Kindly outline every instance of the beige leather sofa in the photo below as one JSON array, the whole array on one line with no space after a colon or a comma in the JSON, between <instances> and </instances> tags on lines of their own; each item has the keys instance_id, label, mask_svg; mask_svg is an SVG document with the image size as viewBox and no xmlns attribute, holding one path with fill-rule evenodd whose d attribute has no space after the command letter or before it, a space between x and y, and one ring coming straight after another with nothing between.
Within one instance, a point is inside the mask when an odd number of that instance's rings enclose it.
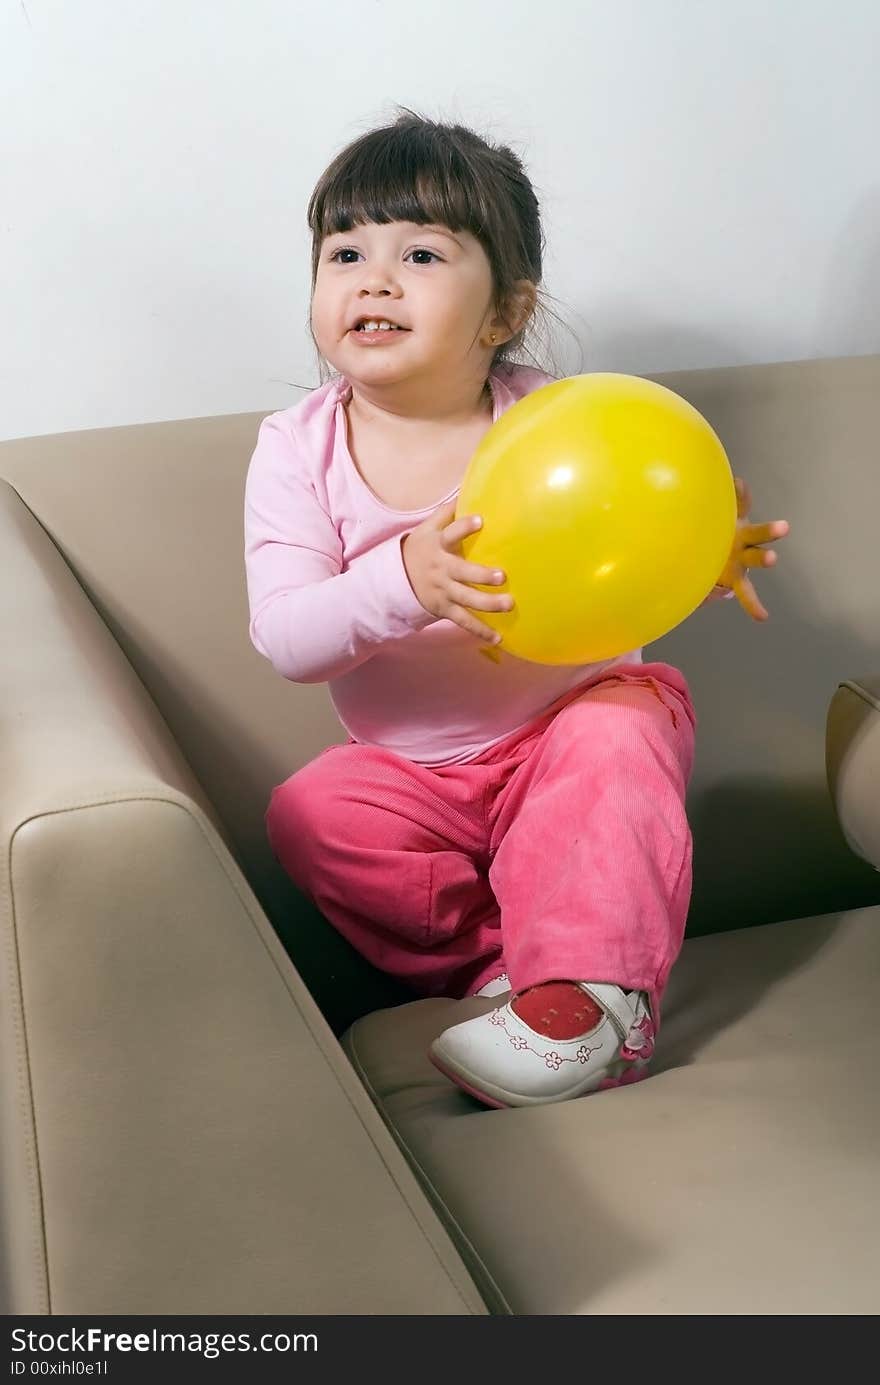
<instances>
[{"instance_id":1,"label":"beige leather sofa","mask_svg":"<svg viewBox=\"0 0 880 1385\"><path fill-rule=\"evenodd\" d=\"M0 445L2 958L0 1279L5 1313L688 1314L860 1314L880 1309L877 983L880 970L880 565L877 538L880 357L722 369L662 377L709 416L756 495L756 513L793 522L777 572L759 578L773 619L759 627L730 602L704 608L652 650L686 670L701 720L690 805L695 834L695 889L689 937L671 987L654 1076L641 1085L551 1107L493 1112L478 1107L434 1071L424 1054L433 1033L487 1001L416 1001L363 965L291 886L268 851L262 821L271 788L341 734L323 688L288 685L249 646L242 560L242 487L260 416L240 415L35 438Z\"/></svg>"}]
</instances>

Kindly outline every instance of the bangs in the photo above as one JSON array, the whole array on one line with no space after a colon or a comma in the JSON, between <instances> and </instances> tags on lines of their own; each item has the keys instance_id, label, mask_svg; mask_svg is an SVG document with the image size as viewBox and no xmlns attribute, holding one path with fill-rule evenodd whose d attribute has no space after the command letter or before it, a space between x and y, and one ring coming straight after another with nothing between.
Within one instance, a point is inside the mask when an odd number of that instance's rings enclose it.
<instances>
[{"instance_id":1,"label":"bangs","mask_svg":"<svg viewBox=\"0 0 880 1385\"><path fill-rule=\"evenodd\" d=\"M482 239L486 229L478 210L482 201L480 185L466 158L446 142L423 129L390 130L368 136L349 150L328 170L324 182L316 189L308 215L309 226L318 243L331 234L350 231L357 225L368 223L385 224L396 221L443 225L452 231L467 230Z\"/></svg>"}]
</instances>

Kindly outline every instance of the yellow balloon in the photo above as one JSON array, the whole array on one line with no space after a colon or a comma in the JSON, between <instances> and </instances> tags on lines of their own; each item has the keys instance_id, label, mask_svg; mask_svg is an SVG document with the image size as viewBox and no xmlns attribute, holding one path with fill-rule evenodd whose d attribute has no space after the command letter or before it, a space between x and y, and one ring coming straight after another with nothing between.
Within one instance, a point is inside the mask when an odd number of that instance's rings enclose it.
<instances>
[{"instance_id":1,"label":"yellow balloon","mask_svg":"<svg viewBox=\"0 0 880 1385\"><path fill-rule=\"evenodd\" d=\"M461 551L469 561L506 570L505 587L479 587L485 591L508 591L516 601L512 612L478 612L478 616L503 635L502 648L519 657L543 664L578 664L612 658L657 639L689 616L708 595L729 557L736 527L736 496L730 465L719 438L699 412L674 392L654 382L624 374L596 373L567 378L537 389L509 408L487 433L472 457L461 487L456 516L482 515L483 528L463 541Z\"/></svg>"}]
</instances>

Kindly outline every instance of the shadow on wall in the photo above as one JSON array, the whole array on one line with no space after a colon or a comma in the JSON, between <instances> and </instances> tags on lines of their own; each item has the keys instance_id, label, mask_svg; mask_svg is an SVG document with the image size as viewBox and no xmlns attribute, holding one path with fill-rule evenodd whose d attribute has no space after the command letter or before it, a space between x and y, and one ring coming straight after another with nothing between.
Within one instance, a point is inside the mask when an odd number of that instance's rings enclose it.
<instances>
[{"instance_id":1,"label":"shadow on wall","mask_svg":"<svg viewBox=\"0 0 880 1385\"><path fill-rule=\"evenodd\" d=\"M808 355L826 359L880 353L880 184L862 193L845 218L829 257L824 282L818 287L813 325L806 344L792 342L791 359ZM573 331L556 346L566 372L615 371L640 375L755 363L754 346L744 331L736 338L695 331L677 321L647 323L638 319L639 305L623 301L618 309L621 320L636 324L629 330L600 338L592 326L590 309L572 309L569 314ZM785 343L786 334L782 326L776 342ZM783 359L777 350L768 359Z\"/></svg>"},{"instance_id":2,"label":"shadow on wall","mask_svg":"<svg viewBox=\"0 0 880 1385\"><path fill-rule=\"evenodd\" d=\"M880 186L875 186L857 200L843 224L832 254L824 286L817 303L814 338L823 343L823 348L828 355L870 354L880 351Z\"/></svg>"},{"instance_id":3,"label":"shadow on wall","mask_svg":"<svg viewBox=\"0 0 880 1385\"><path fill-rule=\"evenodd\" d=\"M641 376L722 366L747 365L755 359L746 346L704 332L696 333L678 322L639 323L636 330L600 341L586 343L583 353L584 362L579 369L583 371L613 371Z\"/></svg>"}]
</instances>

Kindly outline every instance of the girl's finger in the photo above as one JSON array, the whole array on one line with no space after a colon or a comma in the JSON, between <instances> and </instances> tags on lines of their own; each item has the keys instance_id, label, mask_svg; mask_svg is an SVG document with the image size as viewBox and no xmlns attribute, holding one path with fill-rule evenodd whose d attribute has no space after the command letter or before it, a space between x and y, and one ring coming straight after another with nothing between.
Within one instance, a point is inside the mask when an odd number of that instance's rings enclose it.
<instances>
[{"instance_id":1,"label":"girl's finger","mask_svg":"<svg viewBox=\"0 0 880 1385\"><path fill-rule=\"evenodd\" d=\"M489 626L462 607L454 605L449 608L447 617L466 631L474 635L482 641L489 644L495 644L500 643L500 636Z\"/></svg>"},{"instance_id":2,"label":"girl's finger","mask_svg":"<svg viewBox=\"0 0 880 1385\"><path fill-rule=\"evenodd\" d=\"M482 520L480 516L469 515L454 521L441 530L441 545L449 551L456 547L467 536L478 531L482 526Z\"/></svg>"},{"instance_id":3,"label":"girl's finger","mask_svg":"<svg viewBox=\"0 0 880 1385\"><path fill-rule=\"evenodd\" d=\"M780 520L758 524L746 525L741 527L739 534L741 541L746 545L754 545L774 541L787 535L790 527L788 521Z\"/></svg>"},{"instance_id":4,"label":"girl's finger","mask_svg":"<svg viewBox=\"0 0 880 1385\"><path fill-rule=\"evenodd\" d=\"M437 508L429 518L437 527L441 528L450 523L455 517L458 501L454 499L444 503Z\"/></svg>"},{"instance_id":5,"label":"girl's finger","mask_svg":"<svg viewBox=\"0 0 880 1385\"><path fill-rule=\"evenodd\" d=\"M479 591L472 587L453 581L448 589L449 599L466 608L494 612L508 611L513 609L514 602L512 597L508 594L498 594Z\"/></svg>"},{"instance_id":6,"label":"girl's finger","mask_svg":"<svg viewBox=\"0 0 880 1385\"><path fill-rule=\"evenodd\" d=\"M761 548L746 548L741 555L739 560L746 568L768 568L776 565L779 555L773 550L768 550Z\"/></svg>"},{"instance_id":7,"label":"girl's finger","mask_svg":"<svg viewBox=\"0 0 880 1385\"><path fill-rule=\"evenodd\" d=\"M769 613L761 602L753 585L749 578L745 575L734 580L733 587L735 594L741 605L751 617L760 621L766 621L769 617Z\"/></svg>"},{"instance_id":8,"label":"girl's finger","mask_svg":"<svg viewBox=\"0 0 880 1385\"><path fill-rule=\"evenodd\" d=\"M503 584L506 579L506 575L503 570L490 568L468 562L463 559L458 559L449 565L450 576L461 583L469 584L497 586Z\"/></svg>"}]
</instances>

